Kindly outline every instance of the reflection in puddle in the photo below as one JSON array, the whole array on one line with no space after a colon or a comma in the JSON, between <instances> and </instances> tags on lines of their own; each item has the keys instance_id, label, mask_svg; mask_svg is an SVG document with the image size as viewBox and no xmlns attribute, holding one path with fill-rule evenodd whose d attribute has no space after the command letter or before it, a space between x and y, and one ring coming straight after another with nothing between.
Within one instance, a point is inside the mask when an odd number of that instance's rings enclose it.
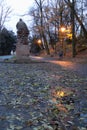
<instances>
[{"instance_id":1,"label":"reflection in puddle","mask_svg":"<svg viewBox=\"0 0 87 130\"><path fill-rule=\"evenodd\" d=\"M60 97L64 97L65 95L64 91L57 91L56 94L56 96L60 98Z\"/></svg>"}]
</instances>

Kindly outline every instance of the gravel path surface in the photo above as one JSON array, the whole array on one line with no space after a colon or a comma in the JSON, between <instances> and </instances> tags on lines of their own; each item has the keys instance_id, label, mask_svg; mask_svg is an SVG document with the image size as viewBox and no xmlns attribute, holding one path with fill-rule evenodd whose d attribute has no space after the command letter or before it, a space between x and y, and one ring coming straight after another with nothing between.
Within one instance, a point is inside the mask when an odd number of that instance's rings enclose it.
<instances>
[{"instance_id":1,"label":"gravel path surface","mask_svg":"<svg viewBox=\"0 0 87 130\"><path fill-rule=\"evenodd\" d=\"M82 130L82 129L86 130L87 126L87 77L80 76L75 72L71 70L71 71L64 67L57 64L47 63L38 63L22 64L4 63L0 63L0 130L58 130L70 130L74 127L78 130Z\"/></svg>"}]
</instances>

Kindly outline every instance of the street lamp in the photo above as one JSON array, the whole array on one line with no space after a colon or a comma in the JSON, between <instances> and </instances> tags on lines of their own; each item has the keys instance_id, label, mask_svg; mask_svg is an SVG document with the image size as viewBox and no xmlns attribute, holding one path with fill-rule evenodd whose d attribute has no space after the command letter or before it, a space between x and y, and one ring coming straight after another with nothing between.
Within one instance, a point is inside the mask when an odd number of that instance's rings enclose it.
<instances>
[{"instance_id":1,"label":"street lamp","mask_svg":"<svg viewBox=\"0 0 87 130\"><path fill-rule=\"evenodd\" d=\"M61 27L60 29L62 33L64 33L66 29L65 27Z\"/></svg>"},{"instance_id":2,"label":"street lamp","mask_svg":"<svg viewBox=\"0 0 87 130\"><path fill-rule=\"evenodd\" d=\"M66 34L66 30L65 26L61 26L60 29L60 35L62 47L63 55L65 55L65 45L64 40L66 35L64 34Z\"/></svg>"},{"instance_id":3,"label":"street lamp","mask_svg":"<svg viewBox=\"0 0 87 130\"><path fill-rule=\"evenodd\" d=\"M41 44L41 40L39 38L37 42L39 43L37 44Z\"/></svg>"},{"instance_id":4,"label":"street lamp","mask_svg":"<svg viewBox=\"0 0 87 130\"><path fill-rule=\"evenodd\" d=\"M37 42L40 48L42 49L42 45L41 47L42 42L41 39L38 39Z\"/></svg>"}]
</instances>

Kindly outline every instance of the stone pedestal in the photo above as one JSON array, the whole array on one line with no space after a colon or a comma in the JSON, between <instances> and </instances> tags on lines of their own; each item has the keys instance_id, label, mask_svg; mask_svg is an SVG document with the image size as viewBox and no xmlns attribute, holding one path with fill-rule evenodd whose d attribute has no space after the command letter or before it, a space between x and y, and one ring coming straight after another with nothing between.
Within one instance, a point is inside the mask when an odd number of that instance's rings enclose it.
<instances>
[{"instance_id":1,"label":"stone pedestal","mask_svg":"<svg viewBox=\"0 0 87 130\"><path fill-rule=\"evenodd\" d=\"M16 60L20 62L21 61L25 62L26 61L30 59L29 56L29 46L28 45L24 45L18 44L16 48Z\"/></svg>"}]
</instances>

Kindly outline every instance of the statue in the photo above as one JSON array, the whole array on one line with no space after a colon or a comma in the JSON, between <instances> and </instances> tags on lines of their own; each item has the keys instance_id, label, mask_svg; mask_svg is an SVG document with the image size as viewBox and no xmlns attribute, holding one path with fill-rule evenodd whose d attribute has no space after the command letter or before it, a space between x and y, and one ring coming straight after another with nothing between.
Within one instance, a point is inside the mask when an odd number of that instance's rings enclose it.
<instances>
[{"instance_id":1,"label":"statue","mask_svg":"<svg viewBox=\"0 0 87 130\"><path fill-rule=\"evenodd\" d=\"M29 31L26 24L24 23L22 19L21 18L17 24L16 23L17 33L17 39L16 50L16 54L17 58L22 59L24 56L24 58L28 57L30 53L29 52L28 39Z\"/></svg>"},{"instance_id":2,"label":"statue","mask_svg":"<svg viewBox=\"0 0 87 130\"><path fill-rule=\"evenodd\" d=\"M20 19L16 26L17 30L17 34L18 42L19 44L28 45L28 39L29 31L26 24L24 23L22 19Z\"/></svg>"}]
</instances>

